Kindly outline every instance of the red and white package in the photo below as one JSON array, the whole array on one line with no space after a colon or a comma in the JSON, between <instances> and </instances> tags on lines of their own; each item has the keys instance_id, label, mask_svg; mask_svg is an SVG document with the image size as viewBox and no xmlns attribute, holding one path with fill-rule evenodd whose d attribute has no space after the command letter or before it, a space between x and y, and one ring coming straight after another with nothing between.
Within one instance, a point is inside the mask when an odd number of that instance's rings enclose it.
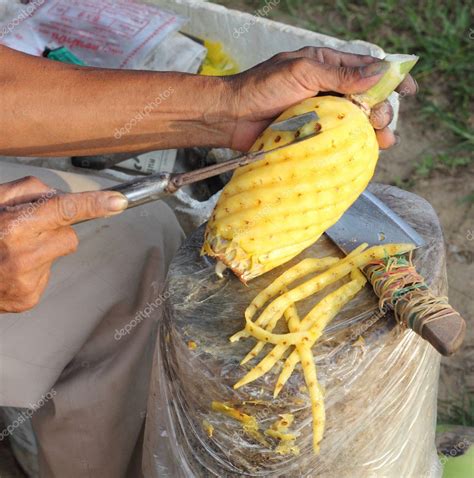
<instances>
[{"instance_id":1,"label":"red and white package","mask_svg":"<svg viewBox=\"0 0 474 478\"><path fill-rule=\"evenodd\" d=\"M2 36L1 43L20 51L39 56L46 47L53 48L65 46L89 66L132 69L141 67L157 44L171 33L177 30L186 22L185 18L150 5L132 0L36 0L30 4L28 15L22 15L13 21L7 35Z\"/></svg>"}]
</instances>

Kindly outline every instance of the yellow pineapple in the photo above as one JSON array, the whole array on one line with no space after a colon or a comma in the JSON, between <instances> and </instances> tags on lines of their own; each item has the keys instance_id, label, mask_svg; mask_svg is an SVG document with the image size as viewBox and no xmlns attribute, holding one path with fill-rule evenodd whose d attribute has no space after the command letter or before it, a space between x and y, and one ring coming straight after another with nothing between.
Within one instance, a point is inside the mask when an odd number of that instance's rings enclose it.
<instances>
[{"instance_id":1,"label":"yellow pineapple","mask_svg":"<svg viewBox=\"0 0 474 478\"><path fill-rule=\"evenodd\" d=\"M283 132L266 129L252 147L250 151L268 151L291 142L296 138L317 131L316 136L287 148L266 155L259 161L238 169L224 189L207 226L202 253L216 258L235 273L244 283L290 260L312 244L330 227L335 223L365 189L373 175L379 152L375 133L368 119L370 107L386 98L402 80L417 60L411 57L409 62L405 59L394 63L378 84L365 94L350 98L325 96L308 99L286 110L276 121L280 121L314 110L319 118L296 132Z\"/></svg>"}]
</instances>

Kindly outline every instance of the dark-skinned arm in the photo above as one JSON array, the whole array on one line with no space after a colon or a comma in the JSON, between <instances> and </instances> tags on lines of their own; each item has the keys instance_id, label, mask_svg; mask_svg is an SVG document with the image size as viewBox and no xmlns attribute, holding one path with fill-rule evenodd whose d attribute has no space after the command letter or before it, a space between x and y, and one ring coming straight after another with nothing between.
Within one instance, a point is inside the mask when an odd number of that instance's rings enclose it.
<instances>
[{"instance_id":1,"label":"dark-skinned arm","mask_svg":"<svg viewBox=\"0 0 474 478\"><path fill-rule=\"evenodd\" d=\"M0 92L1 104L0 129L0 154L11 156L64 156L139 151L196 146L230 147L244 151L248 149L261 131L280 113L288 107L320 92L359 93L373 86L381 78L380 61L372 56L349 54L325 48L307 47L295 52L281 53L261 64L238 75L223 78L168 72L132 71L91 68L65 64L27 55L0 45ZM392 117L392 111L388 103L382 103L374 108L372 121L382 148L390 147L395 141L395 137L386 127ZM407 95L416 92L416 84L410 76L399 86Z\"/></svg>"}]
</instances>

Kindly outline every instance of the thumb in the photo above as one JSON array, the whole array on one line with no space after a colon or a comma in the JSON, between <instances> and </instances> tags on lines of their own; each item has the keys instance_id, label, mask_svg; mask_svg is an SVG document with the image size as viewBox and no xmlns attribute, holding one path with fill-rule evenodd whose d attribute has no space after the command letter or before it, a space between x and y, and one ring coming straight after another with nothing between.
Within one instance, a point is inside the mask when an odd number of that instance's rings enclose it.
<instances>
[{"instance_id":1,"label":"thumb","mask_svg":"<svg viewBox=\"0 0 474 478\"><path fill-rule=\"evenodd\" d=\"M38 230L47 230L74 224L91 219L109 216L117 214L121 212L127 208L128 202L126 198L121 193L108 191L98 191L96 192L89 192L57 195L37 207L36 211L31 218L31 228Z\"/></svg>"},{"instance_id":2,"label":"thumb","mask_svg":"<svg viewBox=\"0 0 474 478\"><path fill-rule=\"evenodd\" d=\"M343 94L350 94L361 93L367 90L378 82L389 67L388 63L383 61L380 61L367 65L356 67L339 67L321 63L316 63L311 75L314 79L314 82L318 84L317 90L322 91L331 91Z\"/></svg>"}]
</instances>

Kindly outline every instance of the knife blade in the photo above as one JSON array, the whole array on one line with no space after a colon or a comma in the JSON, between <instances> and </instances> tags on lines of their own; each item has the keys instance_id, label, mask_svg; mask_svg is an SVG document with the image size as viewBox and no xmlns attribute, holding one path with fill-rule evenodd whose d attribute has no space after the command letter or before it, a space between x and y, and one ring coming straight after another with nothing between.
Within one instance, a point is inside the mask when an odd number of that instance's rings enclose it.
<instances>
[{"instance_id":1,"label":"knife blade","mask_svg":"<svg viewBox=\"0 0 474 478\"><path fill-rule=\"evenodd\" d=\"M274 122L269 128L275 131L287 131L294 132L306 125L306 124L319 119L319 117L316 112L312 111L304 114L294 116L290 118L278 122Z\"/></svg>"},{"instance_id":2,"label":"knife blade","mask_svg":"<svg viewBox=\"0 0 474 478\"><path fill-rule=\"evenodd\" d=\"M326 231L326 234L346 255L363 243L367 243L371 246L399 243L406 243L413 244L419 247L425 245L424 239L409 225L373 194L366 189L346 212L338 222Z\"/></svg>"},{"instance_id":3,"label":"knife blade","mask_svg":"<svg viewBox=\"0 0 474 478\"><path fill-rule=\"evenodd\" d=\"M413 243L417 248L425 245L425 241L416 231L391 209L374 195L366 190L361 195L345 213L338 222L326 231L326 235L346 254L350 252L364 242L372 246L397 243ZM424 325L416 331L443 355L448 356L456 352L463 342L466 327L464 319L450 305L446 304L451 309L443 318L430 321L430 314L434 313L428 309L419 311L424 315ZM397 300L396 306L397 310L405 310L398 305L410 299L409 291L401 294ZM427 287L419 289L419 293L426 294L426 299L435 298L434 294ZM407 327L414 322L412 317L402 317L398 317ZM370 265L362 271L370 278Z\"/></svg>"}]
</instances>

